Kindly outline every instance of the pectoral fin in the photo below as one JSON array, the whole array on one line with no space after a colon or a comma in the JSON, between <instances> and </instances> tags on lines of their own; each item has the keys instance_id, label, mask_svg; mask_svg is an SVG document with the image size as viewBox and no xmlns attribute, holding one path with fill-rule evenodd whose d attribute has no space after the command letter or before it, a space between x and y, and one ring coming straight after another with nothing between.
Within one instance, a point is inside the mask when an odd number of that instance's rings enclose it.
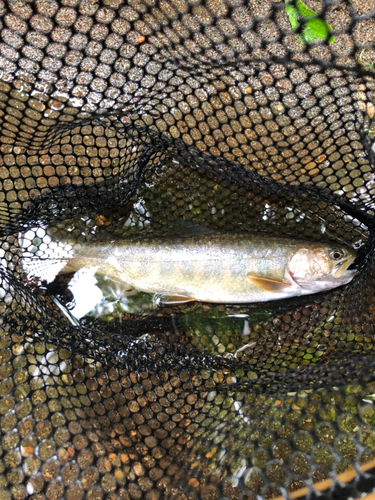
<instances>
[{"instance_id":1,"label":"pectoral fin","mask_svg":"<svg viewBox=\"0 0 375 500\"><path fill-rule=\"evenodd\" d=\"M291 287L292 285L288 283L278 280L271 279L252 275L248 275L247 278L253 283L264 291L278 293L276 292L281 292L285 290L285 288Z\"/></svg>"},{"instance_id":2,"label":"pectoral fin","mask_svg":"<svg viewBox=\"0 0 375 500\"><path fill-rule=\"evenodd\" d=\"M155 302L167 305L178 304L186 303L191 301L195 301L196 299L191 297L183 296L178 296L161 294L157 294L155 297Z\"/></svg>"}]
</instances>

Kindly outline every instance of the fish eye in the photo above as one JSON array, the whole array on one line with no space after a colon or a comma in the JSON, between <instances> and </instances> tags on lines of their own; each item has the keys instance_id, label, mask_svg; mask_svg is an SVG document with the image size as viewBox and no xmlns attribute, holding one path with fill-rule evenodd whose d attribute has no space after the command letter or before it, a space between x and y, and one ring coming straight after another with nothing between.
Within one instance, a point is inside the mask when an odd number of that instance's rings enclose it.
<instances>
[{"instance_id":1,"label":"fish eye","mask_svg":"<svg viewBox=\"0 0 375 500\"><path fill-rule=\"evenodd\" d=\"M330 253L330 257L334 260L338 260L342 258L343 256L343 252L342 252L338 250L334 250Z\"/></svg>"}]
</instances>

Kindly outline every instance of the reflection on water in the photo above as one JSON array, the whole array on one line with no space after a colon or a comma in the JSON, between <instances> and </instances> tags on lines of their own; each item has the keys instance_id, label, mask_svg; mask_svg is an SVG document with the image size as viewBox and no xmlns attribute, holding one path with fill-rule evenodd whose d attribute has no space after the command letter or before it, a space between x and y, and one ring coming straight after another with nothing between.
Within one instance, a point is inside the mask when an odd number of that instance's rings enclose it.
<instances>
[{"instance_id":1,"label":"reflection on water","mask_svg":"<svg viewBox=\"0 0 375 500\"><path fill-rule=\"evenodd\" d=\"M135 314L139 314L150 311L154 308L153 295L133 290L129 291L129 287L125 284L113 281L98 273L93 276L96 280L96 287L101 294L100 299L90 311L86 313L90 316L107 321L113 321L121 318L123 313Z\"/></svg>"},{"instance_id":2,"label":"reflection on water","mask_svg":"<svg viewBox=\"0 0 375 500\"><path fill-rule=\"evenodd\" d=\"M179 322L187 335L191 336L191 342L193 346L210 354L232 357L245 350L250 346L254 346L253 331L254 326L268 320L271 315L271 312L239 312L234 314L230 314L221 306L211 307L208 305L198 304L194 307L186 310L182 310Z\"/></svg>"}]
</instances>

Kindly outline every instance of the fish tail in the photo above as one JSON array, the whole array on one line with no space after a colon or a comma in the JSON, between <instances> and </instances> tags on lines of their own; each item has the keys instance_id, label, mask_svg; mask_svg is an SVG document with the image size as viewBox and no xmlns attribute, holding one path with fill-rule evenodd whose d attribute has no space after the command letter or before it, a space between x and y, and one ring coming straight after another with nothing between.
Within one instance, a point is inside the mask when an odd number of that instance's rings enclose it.
<instances>
[{"instance_id":1,"label":"fish tail","mask_svg":"<svg viewBox=\"0 0 375 500\"><path fill-rule=\"evenodd\" d=\"M35 277L42 281L49 283L55 279L57 275L69 274L74 273L80 268L79 264L76 259L69 257L55 257L49 256L44 258L40 256L35 255L33 256L24 256L21 261L21 266L24 272L30 277Z\"/></svg>"}]
</instances>

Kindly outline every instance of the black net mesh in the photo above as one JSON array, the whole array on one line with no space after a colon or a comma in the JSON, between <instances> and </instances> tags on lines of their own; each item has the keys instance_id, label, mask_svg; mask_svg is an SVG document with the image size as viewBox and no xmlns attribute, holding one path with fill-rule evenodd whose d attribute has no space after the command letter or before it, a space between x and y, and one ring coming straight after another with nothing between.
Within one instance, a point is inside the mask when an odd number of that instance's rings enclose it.
<instances>
[{"instance_id":1,"label":"black net mesh","mask_svg":"<svg viewBox=\"0 0 375 500\"><path fill-rule=\"evenodd\" d=\"M0 499L135 500L250 500L292 498L353 498L375 490L375 265L373 245L375 226L375 1L369 0L0 0L0 276ZM344 288L306 297L262 304L224 305L199 303L153 308L146 293L128 297L121 285L102 280L103 301L78 321L70 313L76 300L67 284L55 280L75 243L181 233L196 227L225 231L257 231L274 235L340 242L358 249L358 275Z\"/></svg>"}]
</instances>

